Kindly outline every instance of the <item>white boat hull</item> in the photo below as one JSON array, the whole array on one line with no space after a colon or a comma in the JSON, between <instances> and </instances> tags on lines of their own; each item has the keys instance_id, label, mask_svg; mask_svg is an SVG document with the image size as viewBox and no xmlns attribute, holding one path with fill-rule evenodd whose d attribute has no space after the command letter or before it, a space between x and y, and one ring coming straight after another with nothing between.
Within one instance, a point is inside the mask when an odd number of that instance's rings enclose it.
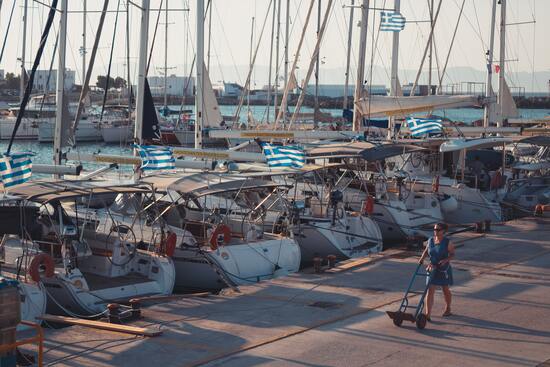
<instances>
[{"instance_id":1,"label":"white boat hull","mask_svg":"<svg viewBox=\"0 0 550 367\"><path fill-rule=\"evenodd\" d=\"M45 290L43 285L39 283L29 283L19 282L19 290L21 297L21 319L27 321L36 323L40 325L42 320L38 318L46 313L47 298ZM27 325L19 324L16 330L24 330L29 328Z\"/></svg>"},{"instance_id":2,"label":"white boat hull","mask_svg":"<svg viewBox=\"0 0 550 367\"><path fill-rule=\"evenodd\" d=\"M336 219L334 222L330 219L326 219L304 218L295 237L300 245L302 261L303 264L310 264L316 256L325 259L330 255L336 256L337 260L342 260L366 256L370 254L378 252L382 250L382 233L378 225L371 219L360 215L352 216L347 215L342 219Z\"/></svg>"},{"instance_id":3,"label":"white boat hull","mask_svg":"<svg viewBox=\"0 0 550 367\"><path fill-rule=\"evenodd\" d=\"M20 140L35 140L38 136L38 128L35 121L27 119L23 119L16 134L15 139ZM10 140L15 126L16 118L8 118L0 120L0 138L3 140Z\"/></svg>"},{"instance_id":4,"label":"white boat hull","mask_svg":"<svg viewBox=\"0 0 550 367\"><path fill-rule=\"evenodd\" d=\"M124 275L114 276L96 276L93 271L104 274L107 267L116 265L110 264L109 259L99 256L93 256L88 263L80 267L90 271L83 274L79 269L75 269L67 275L64 271L57 272L55 276L44 280L44 284L47 290L48 300L47 312L55 314L66 314L74 316L82 316L98 315L104 312L108 303L140 297L155 295L168 295L172 293L175 281L175 269L172 260L166 257L144 252L137 252L133 260L123 267L127 268Z\"/></svg>"},{"instance_id":5,"label":"white boat hull","mask_svg":"<svg viewBox=\"0 0 550 367\"><path fill-rule=\"evenodd\" d=\"M101 135L105 143L118 143L116 144L122 143L126 144L132 142L133 132L133 126L101 126Z\"/></svg>"},{"instance_id":6,"label":"white boat hull","mask_svg":"<svg viewBox=\"0 0 550 367\"><path fill-rule=\"evenodd\" d=\"M81 121L78 126L76 130L76 142L102 142L103 140L98 124L86 122ZM38 141L42 143L48 143L53 142L54 138L54 134L55 124L51 123L40 123L38 130Z\"/></svg>"},{"instance_id":7,"label":"white boat hull","mask_svg":"<svg viewBox=\"0 0 550 367\"><path fill-rule=\"evenodd\" d=\"M292 238L279 238L265 239L255 242L241 244L222 246L215 250L208 249L201 254L197 249L177 249L173 257L176 269L176 281L175 290L219 290L228 286L228 282L231 286L247 285L282 276L298 271L300 264L300 249Z\"/></svg>"}]
</instances>

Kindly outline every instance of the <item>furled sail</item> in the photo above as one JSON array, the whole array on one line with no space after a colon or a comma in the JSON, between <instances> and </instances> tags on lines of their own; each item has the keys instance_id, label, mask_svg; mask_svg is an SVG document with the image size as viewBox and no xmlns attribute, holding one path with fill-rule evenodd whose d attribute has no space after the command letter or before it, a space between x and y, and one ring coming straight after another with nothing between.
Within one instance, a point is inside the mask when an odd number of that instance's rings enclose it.
<instances>
[{"instance_id":1,"label":"furled sail","mask_svg":"<svg viewBox=\"0 0 550 367\"><path fill-rule=\"evenodd\" d=\"M499 112L501 119L514 118L518 117L519 115L516 105L509 88L507 82L504 80L503 94L500 99L499 103L499 107L496 112Z\"/></svg>"},{"instance_id":2,"label":"furled sail","mask_svg":"<svg viewBox=\"0 0 550 367\"><path fill-rule=\"evenodd\" d=\"M203 115L204 113L203 126L206 127L219 127L223 120L216 97L214 92L208 72L206 67L203 63L203 74L204 78L203 95Z\"/></svg>"},{"instance_id":3,"label":"furled sail","mask_svg":"<svg viewBox=\"0 0 550 367\"><path fill-rule=\"evenodd\" d=\"M156 139L160 139L160 133L159 120L152 96L147 78L145 78L144 96L143 121L141 136L143 140L148 141L152 141Z\"/></svg>"},{"instance_id":4,"label":"furled sail","mask_svg":"<svg viewBox=\"0 0 550 367\"><path fill-rule=\"evenodd\" d=\"M481 102L476 96L464 95L454 95L450 96L444 95L418 96L403 97L397 96L382 96L374 95L369 97L360 99L357 103L360 111L363 116L374 117L393 116L404 117L412 113L442 109L475 106L479 106Z\"/></svg>"}]
</instances>

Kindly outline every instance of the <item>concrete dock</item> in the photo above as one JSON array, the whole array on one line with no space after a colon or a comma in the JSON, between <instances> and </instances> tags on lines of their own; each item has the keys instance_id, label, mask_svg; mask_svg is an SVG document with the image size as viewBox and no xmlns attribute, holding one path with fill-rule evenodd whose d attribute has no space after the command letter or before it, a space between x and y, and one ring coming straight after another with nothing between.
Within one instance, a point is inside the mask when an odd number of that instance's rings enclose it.
<instances>
[{"instance_id":1,"label":"concrete dock","mask_svg":"<svg viewBox=\"0 0 550 367\"><path fill-rule=\"evenodd\" d=\"M367 259L353 262L322 274L300 273L281 279L243 287L240 293L230 291L204 298L181 299L151 305L143 310L143 318L131 325L156 327L163 331L162 336L147 338L75 326L58 329L45 329L45 365L66 366L309 366L498 366L550 366L550 219L527 218L492 227L488 234L464 233L451 237L457 248L457 255L454 263L453 316L446 318L440 316L444 306L442 294L438 292L432 321L421 331L406 320L401 328L395 327L384 311L396 310L418 260L417 253L404 250L391 250ZM34 353L36 349L26 347L25 352Z\"/></svg>"}]
</instances>

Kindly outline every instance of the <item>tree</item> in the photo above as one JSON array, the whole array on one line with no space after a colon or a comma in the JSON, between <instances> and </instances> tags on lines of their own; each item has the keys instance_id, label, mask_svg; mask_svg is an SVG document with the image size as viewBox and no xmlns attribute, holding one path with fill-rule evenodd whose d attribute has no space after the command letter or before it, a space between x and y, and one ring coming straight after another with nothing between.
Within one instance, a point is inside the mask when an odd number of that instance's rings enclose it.
<instances>
[{"instance_id":1,"label":"tree","mask_svg":"<svg viewBox=\"0 0 550 367\"><path fill-rule=\"evenodd\" d=\"M15 74L13 73L8 72L5 76L6 84L6 88L9 89L18 89L20 85L20 76L15 76Z\"/></svg>"},{"instance_id":2,"label":"tree","mask_svg":"<svg viewBox=\"0 0 550 367\"><path fill-rule=\"evenodd\" d=\"M97 78L96 85L97 87L105 90L107 87L107 77L102 75L98 75ZM109 77L109 80L108 85L109 89L114 87L115 83L115 79L111 77Z\"/></svg>"},{"instance_id":3,"label":"tree","mask_svg":"<svg viewBox=\"0 0 550 367\"><path fill-rule=\"evenodd\" d=\"M118 89L122 88L126 88L127 84L125 79L120 77L116 77L116 79L114 81L114 87Z\"/></svg>"}]
</instances>

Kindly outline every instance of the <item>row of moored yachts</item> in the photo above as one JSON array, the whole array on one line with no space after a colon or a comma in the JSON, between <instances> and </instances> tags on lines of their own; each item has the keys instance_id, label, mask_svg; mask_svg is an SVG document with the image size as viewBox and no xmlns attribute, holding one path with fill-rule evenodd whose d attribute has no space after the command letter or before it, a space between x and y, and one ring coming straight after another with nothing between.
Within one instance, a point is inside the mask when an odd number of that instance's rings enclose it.
<instances>
[{"instance_id":1,"label":"row of moored yachts","mask_svg":"<svg viewBox=\"0 0 550 367\"><path fill-rule=\"evenodd\" d=\"M366 256L380 251L391 244L426 238L436 222L464 225L486 221L499 222L509 216L531 212L535 205L550 203L550 138L532 137L514 141L505 138L459 139L452 140L432 139L412 143L330 142L313 143L306 148L307 163L300 169L252 169L237 171L181 171L148 175L136 181L108 176L93 180L71 179L34 180L16 187L1 196L2 276L18 278L23 302L22 319L33 320L45 313L64 314L76 317L98 317L104 314L108 303L125 303L132 298L201 290L214 291L246 285L296 272L318 259L325 261L331 255L340 260ZM535 154L519 156L504 146L525 147L534 145L540 147ZM507 159L505 170L497 165Z\"/></svg>"}]
</instances>

